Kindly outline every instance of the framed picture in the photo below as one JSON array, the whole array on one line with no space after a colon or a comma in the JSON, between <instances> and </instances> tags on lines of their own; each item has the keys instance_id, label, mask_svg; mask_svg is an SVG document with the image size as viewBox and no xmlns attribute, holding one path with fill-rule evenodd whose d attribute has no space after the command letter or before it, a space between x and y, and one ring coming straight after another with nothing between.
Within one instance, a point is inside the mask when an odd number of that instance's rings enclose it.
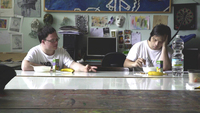
<instances>
[{"instance_id":1,"label":"framed picture","mask_svg":"<svg viewBox=\"0 0 200 113\"><path fill-rule=\"evenodd\" d=\"M21 32L21 29L23 18L24 17L20 16L16 15L16 16L10 18L10 23L9 30L10 32L14 32L18 33Z\"/></svg>"},{"instance_id":2,"label":"framed picture","mask_svg":"<svg viewBox=\"0 0 200 113\"><path fill-rule=\"evenodd\" d=\"M23 35L21 34L11 34L11 51L14 52L19 52L23 51Z\"/></svg>"},{"instance_id":3,"label":"framed picture","mask_svg":"<svg viewBox=\"0 0 200 113\"><path fill-rule=\"evenodd\" d=\"M7 29L8 20L6 19L0 18L0 29Z\"/></svg>"},{"instance_id":4,"label":"framed picture","mask_svg":"<svg viewBox=\"0 0 200 113\"><path fill-rule=\"evenodd\" d=\"M0 17L10 17L14 15L14 2L13 4L14 0L0 0Z\"/></svg>"},{"instance_id":5,"label":"framed picture","mask_svg":"<svg viewBox=\"0 0 200 113\"><path fill-rule=\"evenodd\" d=\"M110 37L117 37L117 31L118 33L117 29L111 29L110 32Z\"/></svg>"},{"instance_id":6,"label":"framed picture","mask_svg":"<svg viewBox=\"0 0 200 113\"><path fill-rule=\"evenodd\" d=\"M44 0L44 11L49 12L89 12L108 13L171 13L171 0Z\"/></svg>"},{"instance_id":7,"label":"framed picture","mask_svg":"<svg viewBox=\"0 0 200 113\"><path fill-rule=\"evenodd\" d=\"M15 7L14 8L14 14L16 15L20 15L24 17L41 17L41 0L14 0Z\"/></svg>"}]
</instances>

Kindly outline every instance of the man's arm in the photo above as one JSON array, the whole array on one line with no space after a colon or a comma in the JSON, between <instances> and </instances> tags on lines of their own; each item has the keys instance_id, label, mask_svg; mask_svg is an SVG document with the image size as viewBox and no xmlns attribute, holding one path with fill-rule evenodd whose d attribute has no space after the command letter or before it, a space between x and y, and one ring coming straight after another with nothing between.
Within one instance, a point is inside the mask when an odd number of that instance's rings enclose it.
<instances>
[{"instance_id":1,"label":"man's arm","mask_svg":"<svg viewBox=\"0 0 200 113\"><path fill-rule=\"evenodd\" d=\"M86 65L86 66L83 65L74 61L73 61L71 65L70 64L70 68L74 69L76 71L89 72L91 71L96 72L96 70L94 70L98 68L95 66Z\"/></svg>"},{"instance_id":2,"label":"man's arm","mask_svg":"<svg viewBox=\"0 0 200 113\"><path fill-rule=\"evenodd\" d=\"M21 68L23 71L31 71L34 70L32 66L41 66L41 64L36 64L36 63L29 62L28 60L24 60L22 62ZM33 65L31 66L31 65Z\"/></svg>"},{"instance_id":3,"label":"man's arm","mask_svg":"<svg viewBox=\"0 0 200 113\"><path fill-rule=\"evenodd\" d=\"M145 65L146 63L146 61L144 59L140 58L138 58L135 62L130 60L126 58L124 62L124 67L132 68L135 67L142 67L144 63Z\"/></svg>"},{"instance_id":4,"label":"man's arm","mask_svg":"<svg viewBox=\"0 0 200 113\"><path fill-rule=\"evenodd\" d=\"M171 61L168 55L167 44L168 40L167 36L165 42L163 42L163 44L160 58L161 59L158 59L163 61L163 70L170 70L171 68Z\"/></svg>"}]
</instances>

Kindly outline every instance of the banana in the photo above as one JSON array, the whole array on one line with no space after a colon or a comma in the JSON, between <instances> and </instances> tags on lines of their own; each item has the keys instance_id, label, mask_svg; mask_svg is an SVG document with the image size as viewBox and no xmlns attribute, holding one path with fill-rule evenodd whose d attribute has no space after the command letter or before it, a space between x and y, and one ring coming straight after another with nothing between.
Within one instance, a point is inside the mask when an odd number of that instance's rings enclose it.
<instances>
[{"instance_id":1,"label":"banana","mask_svg":"<svg viewBox=\"0 0 200 113\"><path fill-rule=\"evenodd\" d=\"M74 69L68 68L64 68L59 71L71 72L73 73L74 71Z\"/></svg>"},{"instance_id":2,"label":"banana","mask_svg":"<svg viewBox=\"0 0 200 113\"><path fill-rule=\"evenodd\" d=\"M158 72L154 71L150 71L149 70L148 75L158 76L162 76L167 74L166 73Z\"/></svg>"}]
</instances>

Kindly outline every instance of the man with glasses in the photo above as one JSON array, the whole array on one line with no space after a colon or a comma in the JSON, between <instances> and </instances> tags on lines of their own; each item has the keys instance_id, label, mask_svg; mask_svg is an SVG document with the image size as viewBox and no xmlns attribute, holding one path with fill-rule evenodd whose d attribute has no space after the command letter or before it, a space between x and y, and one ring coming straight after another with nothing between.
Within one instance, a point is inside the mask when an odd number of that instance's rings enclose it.
<instances>
[{"instance_id":1,"label":"man with glasses","mask_svg":"<svg viewBox=\"0 0 200 113\"><path fill-rule=\"evenodd\" d=\"M95 66L86 65L86 66L83 65L74 61L70 56L68 52L62 48L58 48L58 42L59 38L57 35L56 31L53 27L49 26L45 26L38 32L38 36L40 43L40 44L30 49L26 56L22 62L22 64L21 69L25 71L32 70L33 70L33 67L31 66L38 66L43 65L48 66L52 66L53 62L53 59L59 59L59 65L60 69L66 67L74 69L76 71L80 71L87 72L91 71L96 72L97 67Z\"/></svg>"}]
</instances>

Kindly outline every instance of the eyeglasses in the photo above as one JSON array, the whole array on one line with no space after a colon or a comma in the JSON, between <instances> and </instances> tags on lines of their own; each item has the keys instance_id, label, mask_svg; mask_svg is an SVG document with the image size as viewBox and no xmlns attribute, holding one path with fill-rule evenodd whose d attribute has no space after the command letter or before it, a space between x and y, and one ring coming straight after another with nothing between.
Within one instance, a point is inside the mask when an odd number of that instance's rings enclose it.
<instances>
[{"instance_id":1,"label":"eyeglasses","mask_svg":"<svg viewBox=\"0 0 200 113\"><path fill-rule=\"evenodd\" d=\"M52 43L59 41L60 38L58 36L58 38L50 40L45 40Z\"/></svg>"}]
</instances>

